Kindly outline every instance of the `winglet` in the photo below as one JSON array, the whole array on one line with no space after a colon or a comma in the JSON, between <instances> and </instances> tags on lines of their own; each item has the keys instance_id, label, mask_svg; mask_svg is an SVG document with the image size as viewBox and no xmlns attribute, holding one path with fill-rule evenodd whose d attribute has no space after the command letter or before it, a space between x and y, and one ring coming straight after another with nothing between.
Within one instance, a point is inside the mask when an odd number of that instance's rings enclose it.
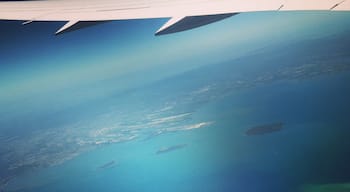
<instances>
[{"instance_id":1,"label":"winglet","mask_svg":"<svg viewBox=\"0 0 350 192\"><path fill-rule=\"evenodd\" d=\"M55 34L58 35L65 32L67 30L71 27L79 22L80 21L72 20L74 21L69 21L56 32Z\"/></svg>"}]
</instances>

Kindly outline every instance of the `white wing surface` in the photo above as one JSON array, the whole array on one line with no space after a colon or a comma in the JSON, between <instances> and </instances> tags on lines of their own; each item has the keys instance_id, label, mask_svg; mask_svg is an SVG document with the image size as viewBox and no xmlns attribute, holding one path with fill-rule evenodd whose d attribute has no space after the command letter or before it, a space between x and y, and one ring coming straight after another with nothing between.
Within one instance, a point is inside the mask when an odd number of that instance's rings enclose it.
<instances>
[{"instance_id":1,"label":"white wing surface","mask_svg":"<svg viewBox=\"0 0 350 192\"><path fill-rule=\"evenodd\" d=\"M185 30L190 29L204 25L226 18L235 14L245 12L268 11L289 11L312 10L350 11L350 0L243 0L167 0L39 0L33 1L8 1L0 2L0 19L7 20L21 20L30 22L35 21L67 21L67 24L55 33L62 33L66 31L75 24L82 22L92 22L116 20L157 18L172 18L161 29L156 32L157 35L172 33Z\"/></svg>"}]
</instances>

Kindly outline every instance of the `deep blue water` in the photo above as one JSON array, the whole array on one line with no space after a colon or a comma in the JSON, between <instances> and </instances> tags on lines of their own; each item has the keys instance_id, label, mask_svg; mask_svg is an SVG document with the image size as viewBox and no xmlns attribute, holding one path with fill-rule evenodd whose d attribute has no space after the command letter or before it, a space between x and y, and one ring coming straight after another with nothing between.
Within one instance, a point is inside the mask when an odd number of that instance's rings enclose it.
<instances>
[{"instance_id":1,"label":"deep blue water","mask_svg":"<svg viewBox=\"0 0 350 192\"><path fill-rule=\"evenodd\" d=\"M23 84L16 78L25 72L6 65L3 73L9 76L14 75L12 79L3 76L1 100L0 168L1 190L31 192L52 191L197 191L288 192L314 192L318 190L307 190L305 186L315 186L345 184L350 183L350 148L350 118L350 51L348 16L335 15L336 25L345 24L337 30L326 29L312 32L307 28L288 40L282 40L293 33L278 34L278 40L269 42L264 38L253 44L254 49L237 54L236 40L221 47L206 47L209 51L197 50L192 57L175 58L168 63L147 68L147 62L160 60L175 50L181 50L178 55L186 55L189 48L182 41L167 50L163 47L164 57L149 59L146 53L138 52L143 63L134 62L135 69L124 64L121 68L132 72L120 74L107 64L95 64L61 67L55 66L53 71L35 66L39 74L48 73L38 81L35 74L28 73L28 80ZM264 135L247 136L245 132L252 127L280 122L284 124L282 130ZM330 19L319 26L328 26L334 20ZM166 36L160 41L175 41ZM289 19L298 21L304 17L300 16ZM258 18L246 16L247 22ZM174 38L180 40L187 35L180 35ZM318 21L325 17L312 16ZM69 80L58 74L67 74ZM147 40L150 44L155 45L154 40ZM263 46L255 46L263 41ZM338 188L332 192L345 190ZM65 38L73 38L73 34Z\"/></svg>"}]
</instances>

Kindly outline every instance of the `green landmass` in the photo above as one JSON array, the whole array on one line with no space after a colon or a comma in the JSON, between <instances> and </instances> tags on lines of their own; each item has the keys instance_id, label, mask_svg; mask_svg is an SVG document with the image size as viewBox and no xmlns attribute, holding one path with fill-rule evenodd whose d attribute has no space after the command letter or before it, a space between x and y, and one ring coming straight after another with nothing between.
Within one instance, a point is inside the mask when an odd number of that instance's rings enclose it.
<instances>
[{"instance_id":1,"label":"green landmass","mask_svg":"<svg viewBox=\"0 0 350 192\"><path fill-rule=\"evenodd\" d=\"M314 184L306 185L303 187L302 192L350 192L350 183L336 183L334 184Z\"/></svg>"}]
</instances>

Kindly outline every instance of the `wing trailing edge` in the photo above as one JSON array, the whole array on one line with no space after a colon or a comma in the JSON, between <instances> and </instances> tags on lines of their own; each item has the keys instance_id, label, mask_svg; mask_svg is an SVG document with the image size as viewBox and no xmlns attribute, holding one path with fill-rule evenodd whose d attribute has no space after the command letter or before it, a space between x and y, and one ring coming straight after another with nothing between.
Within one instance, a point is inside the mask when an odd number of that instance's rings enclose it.
<instances>
[{"instance_id":1,"label":"wing trailing edge","mask_svg":"<svg viewBox=\"0 0 350 192\"><path fill-rule=\"evenodd\" d=\"M239 14L237 13L229 13L227 14L206 15L200 16L193 16L177 17L173 17L166 22L155 34L156 36L161 35L169 34L183 31L192 29L209 24L215 22L228 18L234 15Z\"/></svg>"},{"instance_id":2,"label":"wing trailing edge","mask_svg":"<svg viewBox=\"0 0 350 192\"><path fill-rule=\"evenodd\" d=\"M173 17L166 22L155 34L156 36L161 35L169 34L183 31L188 30L199 27L228 18L234 15L239 14L237 13L229 13L227 14L208 15L200 16L193 16ZM58 30L57 30L55 34L58 35L69 32L92 26L98 24L106 22L107 21L83 21L71 20L73 21L69 21L65 24ZM22 23L25 24L30 23L33 21L29 21Z\"/></svg>"}]
</instances>

